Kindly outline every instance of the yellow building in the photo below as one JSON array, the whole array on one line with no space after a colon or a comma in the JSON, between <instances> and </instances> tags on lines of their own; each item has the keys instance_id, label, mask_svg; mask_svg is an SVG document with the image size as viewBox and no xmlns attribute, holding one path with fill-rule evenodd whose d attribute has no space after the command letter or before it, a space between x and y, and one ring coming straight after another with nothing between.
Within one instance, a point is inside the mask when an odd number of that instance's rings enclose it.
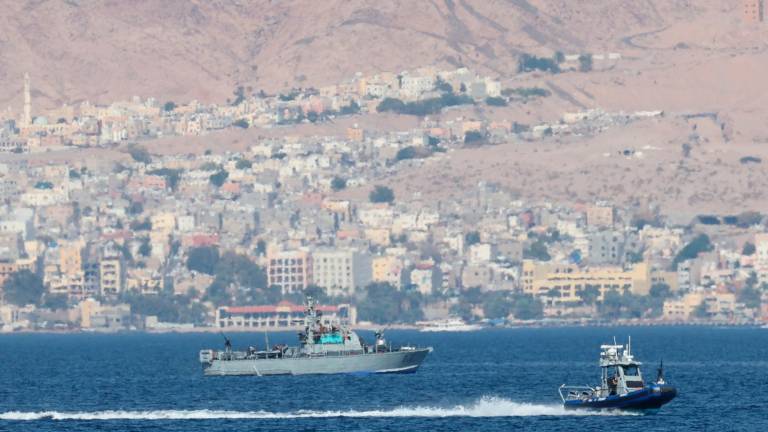
<instances>
[{"instance_id":1,"label":"yellow building","mask_svg":"<svg viewBox=\"0 0 768 432\"><path fill-rule=\"evenodd\" d=\"M174 213L159 213L151 216L151 224L153 232L158 232L171 233L175 229L176 225L176 219Z\"/></svg>"},{"instance_id":2,"label":"yellow building","mask_svg":"<svg viewBox=\"0 0 768 432\"><path fill-rule=\"evenodd\" d=\"M92 328L111 329L117 329L124 328L128 323L131 311L129 304L106 305L102 305L99 301L89 298L80 302L78 307L80 315L80 327L86 329Z\"/></svg>"},{"instance_id":3,"label":"yellow building","mask_svg":"<svg viewBox=\"0 0 768 432\"><path fill-rule=\"evenodd\" d=\"M614 222L614 211L612 207L608 206L589 206L586 211L587 215L587 224L591 227L612 227Z\"/></svg>"},{"instance_id":4,"label":"yellow building","mask_svg":"<svg viewBox=\"0 0 768 432\"><path fill-rule=\"evenodd\" d=\"M377 282L385 282L389 283L393 286L399 288L401 284L401 277L403 266L402 260L394 256L381 256L372 258L372 281Z\"/></svg>"},{"instance_id":5,"label":"yellow building","mask_svg":"<svg viewBox=\"0 0 768 432\"><path fill-rule=\"evenodd\" d=\"M690 292L677 299L669 299L664 302L663 309L663 319L670 321L686 321L694 317L695 310L703 303L706 303L708 312L714 313L718 313L730 307L725 305L735 304L735 295L728 293L723 294L719 293L710 293L699 291L695 292Z\"/></svg>"},{"instance_id":6,"label":"yellow building","mask_svg":"<svg viewBox=\"0 0 768 432\"><path fill-rule=\"evenodd\" d=\"M524 293L536 296L548 296L556 298L555 303L580 302L579 292L590 286L597 288L599 292L598 301L602 301L606 292L614 290L620 293L627 291L637 295L647 295L650 289L651 281L649 266L645 263L635 264L632 269L626 270L620 267L595 267L582 269L573 264L562 264L537 262L532 260L524 260L523 265L522 288Z\"/></svg>"},{"instance_id":7,"label":"yellow building","mask_svg":"<svg viewBox=\"0 0 768 432\"><path fill-rule=\"evenodd\" d=\"M651 286L658 284L665 284L669 286L672 293L677 292L679 289L677 272L673 271L668 271L657 269L653 269L650 274L651 280Z\"/></svg>"},{"instance_id":8,"label":"yellow building","mask_svg":"<svg viewBox=\"0 0 768 432\"><path fill-rule=\"evenodd\" d=\"M0 262L0 288L11 274L23 270L28 270L34 272L36 271L36 259L32 258L27 258L23 259L18 259L13 262Z\"/></svg>"},{"instance_id":9,"label":"yellow building","mask_svg":"<svg viewBox=\"0 0 768 432\"><path fill-rule=\"evenodd\" d=\"M355 125L354 127L347 128L346 133L348 140L360 142L364 141L365 133L364 129L360 128Z\"/></svg>"},{"instance_id":10,"label":"yellow building","mask_svg":"<svg viewBox=\"0 0 768 432\"><path fill-rule=\"evenodd\" d=\"M370 228L364 230L365 238L375 245L382 246L389 246L391 241L391 230L384 228Z\"/></svg>"},{"instance_id":11,"label":"yellow building","mask_svg":"<svg viewBox=\"0 0 768 432\"><path fill-rule=\"evenodd\" d=\"M76 241L77 242L64 243L59 246L59 270L62 275L74 276L82 272L82 254L83 244L82 242Z\"/></svg>"}]
</instances>

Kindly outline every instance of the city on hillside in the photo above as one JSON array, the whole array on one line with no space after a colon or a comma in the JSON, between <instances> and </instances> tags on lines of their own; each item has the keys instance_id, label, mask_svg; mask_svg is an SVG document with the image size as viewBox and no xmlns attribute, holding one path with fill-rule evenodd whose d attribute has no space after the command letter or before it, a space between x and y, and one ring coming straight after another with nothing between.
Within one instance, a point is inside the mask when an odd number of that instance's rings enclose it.
<instances>
[{"instance_id":1,"label":"city on hillside","mask_svg":"<svg viewBox=\"0 0 768 432\"><path fill-rule=\"evenodd\" d=\"M563 114L558 122L535 124L446 116L454 106L503 106L551 96L546 88L521 87L464 69L446 70L426 67L410 72L360 75L323 88L296 88L274 95L239 86L231 99L220 106L136 98L103 106L83 102L34 115L30 75L24 76L24 105L20 113L4 112L0 129L0 149L6 154L0 163L0 325L3 331L38 330L151 330L284 328L300 325L305 297L311 296L326 306L326 312L360 326L407 325L456 317L490 326L604 323L657 323L751 325L768 321L768 222L760 212L740 211L724 215L701 214L684 224L668 220L653 206L624 207L604 201L573 203L522 200L517 192L491 181L452 191L450 200L403 197L379 180L402 169L441 164L445 153L512 140L532 141L570 134L600 134L607 129L669 115L661 111L609 112L595 109ZM419 127L385 132L350 126L342 136L291 136L254 138L246 150L167 155L152 152L153 139L171 136L203 135L230 128L273 128L334 121L338 117L387 112L418 116ZM550 58L522 56L520 70L559 68L585 71L622 61L619 53L570 55L556 53ZM127 157L110 163L91 164L75 158L64 162L14 156L104 147ZM442 121L429 116L442 111ZM365 193L345 195L351 188Z\"/></svg>"}]
</instances>

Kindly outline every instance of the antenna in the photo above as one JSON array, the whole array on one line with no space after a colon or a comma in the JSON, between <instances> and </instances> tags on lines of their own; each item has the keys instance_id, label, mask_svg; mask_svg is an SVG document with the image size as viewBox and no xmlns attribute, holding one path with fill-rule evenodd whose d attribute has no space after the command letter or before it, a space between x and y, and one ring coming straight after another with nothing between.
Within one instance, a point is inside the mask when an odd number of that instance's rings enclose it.
<instances>
[{"instance_id":1,"label":"antenna","mask_svg":"<svg viewBox=\"0 0 768 432\"><path fill-rule=\"evenodd\" d=\"M656 379L657 384L663 384L665 383L664 379L663 366L663 359L661 359L660 362L659 367L657 370L657 381Z\"/></svg>"},{"instance_id":2,"label":"antenna","mask_svg":"<svg viewBox=\"0 0 768 432\"><path fill-rule=\"evenodd\" d=\"M222 332L224 331L220 331L220 333L223 337L225 341L225 351L231 351L231 347L232 348L230 339Z\"/></svg>"},{"instance_id":3,"label":"antenna","mask_svg":"<svg viewBox=\"0 0 768 432\"><path fill-rule=\"evenodd\" d=\"M266 346L265 347L265 351L269 351L269 345L268 332L266 328L266 326L264 330L265 342Z\"/></svg>"},{"instance_id":4,"label":"antenna","mask_svg":"<svg viewBox=\"0 0 768 432\"><path fill-rule=\"evenodd\" d=\"M628 336L627 352L627 356L630 356L631 354L631 336Z\"/></svg>"}]
</instances>

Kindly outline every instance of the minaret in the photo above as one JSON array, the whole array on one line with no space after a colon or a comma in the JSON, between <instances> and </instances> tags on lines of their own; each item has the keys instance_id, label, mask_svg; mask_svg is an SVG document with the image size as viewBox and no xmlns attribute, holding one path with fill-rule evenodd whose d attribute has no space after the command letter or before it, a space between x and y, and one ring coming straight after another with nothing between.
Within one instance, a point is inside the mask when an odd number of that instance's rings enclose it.
<instances>
[{"instance_id":1,"label":"minaret","mask_svg":"<svg viewBox=\"0 0 768 432\"><path fill-rule=\"evenodd\" d=\"M28 126L32 124L31 105L30 78L28 73L25 73L24 78L24 110L22 122L22 126Z\"/></svg>"}]
</instances>

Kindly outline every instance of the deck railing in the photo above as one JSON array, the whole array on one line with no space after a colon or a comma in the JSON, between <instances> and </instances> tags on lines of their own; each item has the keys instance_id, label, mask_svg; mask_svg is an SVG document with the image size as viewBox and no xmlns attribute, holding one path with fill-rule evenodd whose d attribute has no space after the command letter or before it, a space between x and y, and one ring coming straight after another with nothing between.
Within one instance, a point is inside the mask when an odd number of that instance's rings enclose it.
<instances>
[{"instance_id":1,"label":"deck railing","mask_svg":"<svg viewBox=\"0 0 768 432\"><path fill-rule=\"evenodd\" d=\"M589 386L568 386L564 384L558 388L560 396L563 402L568 400L587 399L593 398L595 395L595 389Z\"/></svg>"}]
</instances>

